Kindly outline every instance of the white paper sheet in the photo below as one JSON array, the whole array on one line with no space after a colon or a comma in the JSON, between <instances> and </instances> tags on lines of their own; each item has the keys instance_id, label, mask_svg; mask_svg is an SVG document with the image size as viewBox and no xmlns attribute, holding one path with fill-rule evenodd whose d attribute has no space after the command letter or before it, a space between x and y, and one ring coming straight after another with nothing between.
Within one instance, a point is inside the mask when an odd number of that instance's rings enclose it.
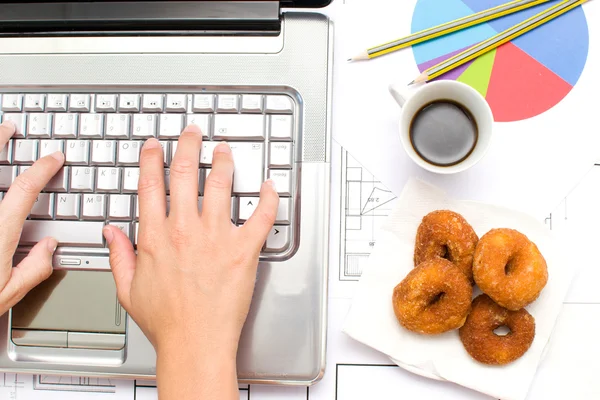
<instances>
[{"instance_id":1,"label":"white paper sheet","mask_svg":"<svg viewBox=\"0 0 600 400\"><path fill-rule=\"evenodd\" d=\"M527 215L498 207L479 203L451 200L442 190L417 180L410 180L400 197L393 213L382 227L376 247L370 257L367 269L363 273L347 320L343 330L354 339L388 355L402 366L407 365L413 373L422 371L425 376L435 376L505 400L520 400L525 399L543 353L559 314L574 271L563 260L562 246L541 222ZM401 327L394 316L391 299L393 289L413 267L412 261L415 235L423 216L437 209L449 209L462 214L473 227L480 237L492 228L507 227L519 230L537 244L548 263L549 280L537 301L526 307L536 320L536 335L530 350L516 362L501 367L489 367L474 361L463 348L456 330L441 335L429 336L415 334Z\"/></svg>"}]
</instances>

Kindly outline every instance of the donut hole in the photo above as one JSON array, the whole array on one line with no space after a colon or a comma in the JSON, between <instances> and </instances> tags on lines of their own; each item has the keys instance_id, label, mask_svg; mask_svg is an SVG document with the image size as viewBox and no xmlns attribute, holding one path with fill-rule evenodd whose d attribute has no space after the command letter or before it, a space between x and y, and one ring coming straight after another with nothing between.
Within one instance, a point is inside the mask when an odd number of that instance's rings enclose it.
<instances>
[{"instance_id":1,"label":"donut hole","mask_svg":"<svg viewBox=\"0 0 600 400\"><path fill-rule=\"evenodd\" d=\"M438 303L443 299L446 294L445 292L440 292L431 299L428 304L429 307L434 305Z\"/></svg>"},{"instance_id":2,"label":"donut hole","mask_svg":"<svg viewBox=\"0 0 600 400\"><path fill-rule=\"evenodd\" d=\"M498 327L493 331L496 336L504 337L511 333L511 329L507 326L506 325L502 325Z\"/></svg>"},{"instance_id":3,"label":"donut hole","mask_svg":"<svg viewBox=\"0 0 600 400\"><path fill-rule=\"evenodd\" d=\"M447 245L442 245L441 248L440 253L440 257L449 261L453 261L451 259L451 256L449 248Z\"/></svg>"},{"instance_id":4,"label":"donut hole","mask_svg":"<svg viewBox=\"0 0 600 400\"><path fill-rule=\"evenodd\" d=\"M510 259L506 264L504 269L505 275L508 275L514 270L513 266L514 267L513 263L514 259Z\"/></svg>"}]
</instances>

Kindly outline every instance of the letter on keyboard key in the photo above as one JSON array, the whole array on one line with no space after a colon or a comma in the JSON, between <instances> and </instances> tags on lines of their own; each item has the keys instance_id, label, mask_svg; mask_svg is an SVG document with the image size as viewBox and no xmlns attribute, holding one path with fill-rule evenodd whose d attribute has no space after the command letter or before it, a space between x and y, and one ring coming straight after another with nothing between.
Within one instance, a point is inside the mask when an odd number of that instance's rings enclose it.
<instances>
[{"instance_id":1,"label":"letter on keyboard key","mask_svg":"<svg viewBox=\"0 0 600 400\"><path fill-rule=\"evenodd\" d=\"M204 140L208 140L210 133L210 120L211 114L188 114L186 120L186 125L197 125L202 132L203 138Z\"/></svg>"},{"instance_id":2,"label":"letter on keyboard key","mask_svg":"<svg viewBox=\"0 0 600 400\"><path fill-rule=\"evenodd\" d=\"M133 128L132 137L137 138L147 138L156 137L157 121L157 114L135 114L133 117Z\"/></svg>"},{"instance_id":3,"label":"letter on keyboard key","mask_svg":"<svg viewBox=\"0 0 600 400\"><path fill-rule=\"evenodd\" d=\"M59 242L59 246L92 247L104 247L102 232L104 222L57 221L25 221L22 233L20 240L20 244L29 246L37 244L39 241L48 236L54 237Z\"/></svg>"},{"instance_id":4,"label":"letter on keyboard key","mask_svg":"<svg viewBox=\"0 0 600 400\"><path fill-rule=\"evenodd\" d=\"M66 164L75 165L87 165L89 162L89 154L90 140L66 140L65 161Z\"/></svg>"},{"instance_id":5,"label":"letter on keyboard key","mask_svg":"<svg viewBox=\"0 0 600 400\"><path fill-rule=\"evenodd\" d=\"M183 128L183 114L161 114L159 122L160 123L159 130L159 138L178 138L180 135Z\"/></svg>"},{"instance_id":6,"label":"letter on keyboard key","mask_svg":"<svg viewBox=\"0 0 600 400\"><path fill-rule=\"evenodd\" d=\"M271 230L268 236L266 243L265 250L266 252L275 253L284 251L288 248L290 241L290 226L274 226Z\"/></svg>"},{"instance_id":7,"label":"letter on keyboard key","mask_svg":"<svg viewBox=\"0 0 600 400\"><path fill-rule=\"evenodd\" d=\"M94 169L89 167L72 167L71 174L70 187L71 191L76 192L92 192L94 185Z\"/></svg>"},{"instance_id":8,"label":"letter on keyboard key","mask_svg":"<svg viewBox=\"0 0 600 400\"><path fill-rule=\"evenodd\" d=\"M274 168L292 168L292 143L279 142L281 143L270 143L269 167Z\"/></svg>"},{"instance_id":9,"label":"letter on keyboard key","mask_svg":"<svg viewBox=\"0 0 600 400\"><path fill-rule=\"evenodd\" d=\"M38 196L32 208L30 215L31 219L52 219L54 211L54 194L48 193L42 193L38 195Z\"/></svg>"},{"instance_id":10,"label":"letter on keyboard key","mask_svg":"<svg viewBox=\"0 0 600 400\"><path fill-rule=\"evenodd\" d=\"M12 138L25 138L26 118L26 114L6 113L2 117L2 122L9 120L15 125L15 133Z\"/></svg>"},{"instance_id":11,"label":"letter on keyboard key","mask_svg":"<svg viewBox=\"0 0 600 400\"><path fill-rule=\"evenodd\" d=\"M86 220L104 220L106 216L106 203L105 205L106 198L104 195L98 194L84 194L83 197L83 207L82 218Z\"/></svg>"},{"instance_id":12,"label":"letter on keyboard key","mask_svg":"<svg viewBox=\"0 0 600 400\"><path fill-rule=\"evenodd\" d=\"M52 114L40 113L30 113L29 116L27 126L27 136L33 138L51 138Z\"/></svg>"},{"instance_id":13,"label":"letter on keyboard key","mask_svg":"<svg viewBox=\"0 0 600 400\"><path fill-rule=\"evenodd\" d=\"M263 115L241 114L233 114L229 115L225 114L214 115L214 125L213 140L264 140L265 136L265 118Z\"/></svg>"},{"instance_id":14,"label":"letter on keyboard key","mask_svg":"<svg viewBox=\"0 0 600 400\"><path fill-rule=\"evenodd\" d=\"M15 140L14 143L15 150L14 151L14 162L17 164L32 164L37 160L38 150L38 140Z\"/></svg>"},{"instance_id":15,"label":"letter on keyboard key","mask_svg":"<svg viewBox=\"0 0 600 400\"><path fill-rule=\"evenodd\" d=\"M98 192L119 192L120 188L121 176L121 168L110 168L102 167L97 169L97 181L96 188Z\"/></svg>"},{"instance_id":16,"label":"letter on keyboard key","mask_svg":"<svg viewBox=\"0 0 600 400\"><path fill-rule=\"evenodd\" d=\"M63 140L40 140L40 159L55 152L64 152L64 144L65 144Z\"/></svg>"},{"instance_id":17,"label":"letter on keyboard key","mask_svg":"<svg viewBox=\"0 0 600 400\"><path fill-rule=\"evenodd\" d=\"M58 138L77 138L77 115L72 113L68 114L55 114L53 124L53 137Z\"/></svg>"},{"instance_id":18,"label":"letter on keyboard key","mask_svg":"<svg viewBox=\"0 0 600 400\"><path fill-rule=\"evenodd\" d=\"M49 181L44 190L51 192L66 192L68 188L68 181L69 167L62 167L58 172L53 178Z\"/></svg>"},{"instance_id":19,"label":"letter on keyboard key","mask_svg":"<svg viewBox=\"0 0 600 400\"><path fill-rule=\"evenodd\" d=\"M125 139L129 139L130 135L130 114L106 114L106 125L105 136L106 138Z\"/></svg>"},{"instance_id":20,"label":"letter on keyboard key","mask_svg":"<svg viewBox=\"0 0 600 400\"><path fill-rule=\"evenodd\" d=\"M13 140L9 140L7 144L0 150L0 164L10 164L12 160L12 158Z\"/></svg>"},{"instance_id":21,"label":"letter on keyboard key","mask_svg":"<svg viewBox=\"0 0 600 400\"><path fill-rule=\"evenodd\" d=\"M232 142L230 145L232 152L234 163L233 193L238 194L255 194L259 193L263 181L264 151L264 143Z\"/></svg>"},{"instance_id":22,"label":"letter on keyboard key","mask_svg":"<svg viewBox=\"0 0 600 400\"><path fill-rule=\"evenodd\" d=\"M252 216L258 205L259 199L258 197L238 197L238 216L237 220L240 224L246 221Z\"/></svg>"},{"instance_id":23,"label":"letter on keyboard key","mask_svg":"<svg viewBox=\"0 0 600 400\"><path fill-rule=\"evenodd\" d=\"M91 161L92 165L115 165L116 151L116 141L106 140L94 140L92 143L92 152Z\"/></svg>"},{"instance_id":24,"label":"letter on keyboard key","mask_svg":"<svg viewBox=\"0 0 600 400\"><path fill-rule=\"evenodd\" d=\"M80 213L80 206L81 194L57 194L55 199L56 203L56 219L79 219Z\"/></svg>"},{"instance_id":25,"label":"letter on keyboard key","mask_svg":"<svg viewBox=\"0 0 600 400\"><path fill-rule=\"evenodd\" d=\"M138 184L140 172L139 168L123 168L123 191L132 193L137 192L138 188Z\"/></svg>"},{"instance_id":26,"label":"letter on keyboard key","mask_svg":"<svg viewBox=\"0 0 600 400\"><path fill-rule=\"evenodd\" d=\"M88 113L80 115L80 121L79 138L102 138L103 130L104 115L100 114L91 114Z\"/></svg>"},{"instance_id":27,"label":"letter on keyboard key","mask_svg":"<svg viewBox=\"0 0 600 400\"><path fill-rule=\"evenodd\" d=\"M142 143L141 141L121 141L119 144L117 161L119 165L139 165L140 154Z\"/></svg>"},{"instance_id":28,"label":"letter on keyboard key","mask_svg":"<svg viewBox=\"0 0 600 400\"><path fill-rule=\"evenodd\" d=\"M0 166L0 190L8 190L10 186L16 177L17 175L17 166Z\"/></svg>"},{"instance_id":29,"label":"letter on keyboard key","mask_svg":"<svg viewBox=\"0 0 600 400\"><path fill-rule=\"evenodd\" d=\"M131 195L110 195L109 206L109 211L108 220L133 220L132 209L132 200Z\"/></svg>"}]
</instances>

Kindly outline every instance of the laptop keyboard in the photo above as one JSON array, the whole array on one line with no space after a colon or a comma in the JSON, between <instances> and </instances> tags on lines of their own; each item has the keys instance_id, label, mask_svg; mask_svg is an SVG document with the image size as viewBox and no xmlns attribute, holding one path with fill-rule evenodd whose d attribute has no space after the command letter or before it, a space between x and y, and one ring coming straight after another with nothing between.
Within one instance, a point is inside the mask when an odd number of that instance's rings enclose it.
<instances>
[{"instance_id":1,"label":"laptop keyboard","mask_svg":"<svg viewBox=\"0 0 600 400\"><path fill-rule=\"evenodd\" d=\"M24 172L39 158L57 151L65 152L65 165L40 194L24 226L20 244L28 247L48 235L59 240L59 246L97 248L107 246L101 234L104 224L116 225L136 244L139 214L137 197L140 151L145 140L152 137L159 139L164 151L165 179L168 209L170 173L169 167L177 148L177 139L187 124L198 124L204 135L200 157L198 206L202 208L204 183L210 171L214 146L226 140L231 146L235 167L232 195L231 220L241 226L258 205L260 187L265 178L273 179L280 196L276 225L272 230L263 249L263 256L272 256L286 252L292 246L295 208L293 197L296 192L295 145L295 102L287 95L263 93L156 93L66 93L58 87L52 93L0 93L1 119L14 121L18 131L0 153L0 200L18 175Z\"/></svg>"}]
</instances>

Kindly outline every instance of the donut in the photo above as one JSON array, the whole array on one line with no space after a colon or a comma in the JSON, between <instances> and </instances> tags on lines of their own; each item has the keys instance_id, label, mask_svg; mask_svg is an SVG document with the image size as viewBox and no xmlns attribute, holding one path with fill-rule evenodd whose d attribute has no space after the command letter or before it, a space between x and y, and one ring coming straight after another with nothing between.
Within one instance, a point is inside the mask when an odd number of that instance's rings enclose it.
<instances>
[{"instance_id":1,"label":"donut","mask_svg":"<svg viewBox=\"0 0 600 400\"><path fill-rule=\"evenodd\" d=\"M484 364L493 365L503 365L513 362L525 354L532 344L535 334L535 319L524 309L514 311L508 310L495 303L489 296L483 294L474 299L470 313L465 323L459 330L459 335L464 347L473 359ZM511 331L504 336L496 334L494 330L503 326L507 327Z\"/></svg>"},{"instance_id":2,"label":"donut","mask_svg":"<svg viewBox=\"0 0 600 400\"><path fill-rule=\"evenodd\" d=\"M524 234L512 229L492 229L479 240L475 252L473 266L473 272L475 281L481 290L501 306L511 310L519 310L536 300L547 283L548 278L547 263L535 244L528 239Z\"/></svg>"},{"instance_id":3,"label":"donut","mask_svg":"<svg viewBox=\"0 0 600 400\"><path fill-rule=\"evenodd\" d=\"M408 330L422 334L438 334L458 328L463 325L469 312L472 295L472 285L464 274L450 261L439 258L424 262L410 271L403 281L396 286L393 291L392 302L395 315L400 324Z\"/></svg>"},{"instance_id":4,"label":"donut","mask_svg":"<svg viewBox=\"0 0 600 400\"><path fill-rule=\"evenodd\" d=\"M414 265L417 266L423 262L433 258L440 257L448 260L455 264L468 278L473 283L472 265L473 261L473 257L478 240L478 236L470 225L460 214L446 210L439 210L427 214L423 219L417 231L414 255Z\"/></svg>"}]
</instances>

